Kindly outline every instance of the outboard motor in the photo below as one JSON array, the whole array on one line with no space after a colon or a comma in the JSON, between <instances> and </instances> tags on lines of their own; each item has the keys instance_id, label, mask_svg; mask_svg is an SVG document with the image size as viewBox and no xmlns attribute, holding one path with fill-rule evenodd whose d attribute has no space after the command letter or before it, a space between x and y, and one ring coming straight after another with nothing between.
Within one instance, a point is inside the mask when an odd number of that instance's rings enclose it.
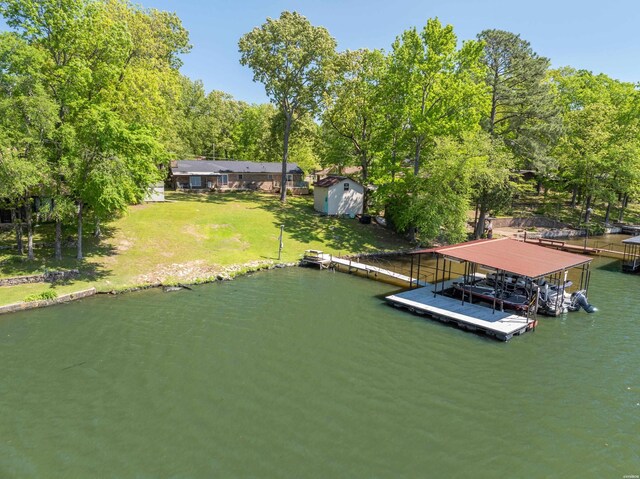
<instances>
[{"instance_id":1,"label":"outboard motor","mask_svg":"<svg viewBox=\"0 0 640 479\"><path fill-rule=\"evenodd\" d=\"M583 291L578 291L571 294L571 306L576 309L573 310L577 311L581 307L588 313L592 313L596 311L596 308L588 302L586 297Z\"/></svg>"}]
</instances>

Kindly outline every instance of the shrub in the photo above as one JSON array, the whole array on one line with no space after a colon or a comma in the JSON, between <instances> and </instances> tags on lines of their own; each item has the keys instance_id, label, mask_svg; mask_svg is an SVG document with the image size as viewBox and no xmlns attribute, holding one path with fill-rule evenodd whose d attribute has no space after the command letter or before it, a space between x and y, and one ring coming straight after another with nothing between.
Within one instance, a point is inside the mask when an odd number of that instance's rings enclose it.
<instances>
[{"instance_id":1,"label":"shrub","mask_svg":"<svg viewBox=\"0 0 640 479\"><path fill-rule=\"evenodd\" d=\"M57 298L59 296L55 290L47 290L40 293L35 293L28 296L23 300L26 302L30 302L44 300L52 300Z\"/></svg>"}]
</instances>

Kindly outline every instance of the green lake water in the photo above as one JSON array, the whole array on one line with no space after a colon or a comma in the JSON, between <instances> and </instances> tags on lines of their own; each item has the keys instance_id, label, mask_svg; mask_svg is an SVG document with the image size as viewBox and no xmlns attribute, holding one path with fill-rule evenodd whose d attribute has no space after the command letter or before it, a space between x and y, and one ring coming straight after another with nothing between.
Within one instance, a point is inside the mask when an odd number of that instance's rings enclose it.
<instances>
[{"instance_id":1,"label":"green lake water","mask_svg":"<svg viewBox=\"0 0 640 479\"><path fill-rule=\"evenodd\" d=\"M344 274L296 268L266 272L228 282L168 294L157 290L112 297L96 297L72 304L0 317L0 478L263 478L619 478L640 473L640 277L621 274L616 261L595 259L589 299L600 310L595 314L575 313L559 318L542 318L536 331L503 343L466 332L389 307L380 298L395 291L393 286Z\"/></svg>"}]
</instances>

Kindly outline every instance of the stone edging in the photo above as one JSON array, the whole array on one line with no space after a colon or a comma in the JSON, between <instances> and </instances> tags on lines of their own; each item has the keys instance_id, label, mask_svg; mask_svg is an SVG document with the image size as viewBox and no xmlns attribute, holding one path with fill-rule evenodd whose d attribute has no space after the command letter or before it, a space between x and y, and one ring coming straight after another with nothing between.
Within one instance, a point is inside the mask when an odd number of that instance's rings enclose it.
<instances>
[{"instance_id":1,"label":"stone edging","mask_svg":"<svg viewBox=\"0 0 640 479\"><path fill-rule=\"evenodd\" d=\"M43 274L22 276L0 279L0 286L13 286L23 284L50 282L69 279L79 275L79 270L73 269L74 270L62 271L49 271Z\"/></svg>"},{"instance_id":2,"label":"stone edging","mask_svg":"<svg viewBox=\"0 0 640 479\"><path fill-rule=\"evenodd\" d=\"M60 296L54 299L46 300L41 300L26 302L20 302L2 306L0 306L0 314L9 313L45 307L88 297L96 294L96 289L92 287L89 289L63 295Z\"/></svg>"}]
</instances>

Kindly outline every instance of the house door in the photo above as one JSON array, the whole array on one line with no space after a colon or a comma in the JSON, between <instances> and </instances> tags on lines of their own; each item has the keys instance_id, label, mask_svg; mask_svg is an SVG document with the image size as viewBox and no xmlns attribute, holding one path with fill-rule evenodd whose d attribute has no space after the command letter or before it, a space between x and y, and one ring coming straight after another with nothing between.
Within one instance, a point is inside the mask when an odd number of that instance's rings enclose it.
<instances>
[{"instance_id":1,"label":"house door","mask_svg":"<svg viewBox=\"0 0 640 479\"><path fill-rule=\"evenodd\" d=\"M328 214L328 192L324 199L323 213Z\"/></svg>"}]
</instances>

